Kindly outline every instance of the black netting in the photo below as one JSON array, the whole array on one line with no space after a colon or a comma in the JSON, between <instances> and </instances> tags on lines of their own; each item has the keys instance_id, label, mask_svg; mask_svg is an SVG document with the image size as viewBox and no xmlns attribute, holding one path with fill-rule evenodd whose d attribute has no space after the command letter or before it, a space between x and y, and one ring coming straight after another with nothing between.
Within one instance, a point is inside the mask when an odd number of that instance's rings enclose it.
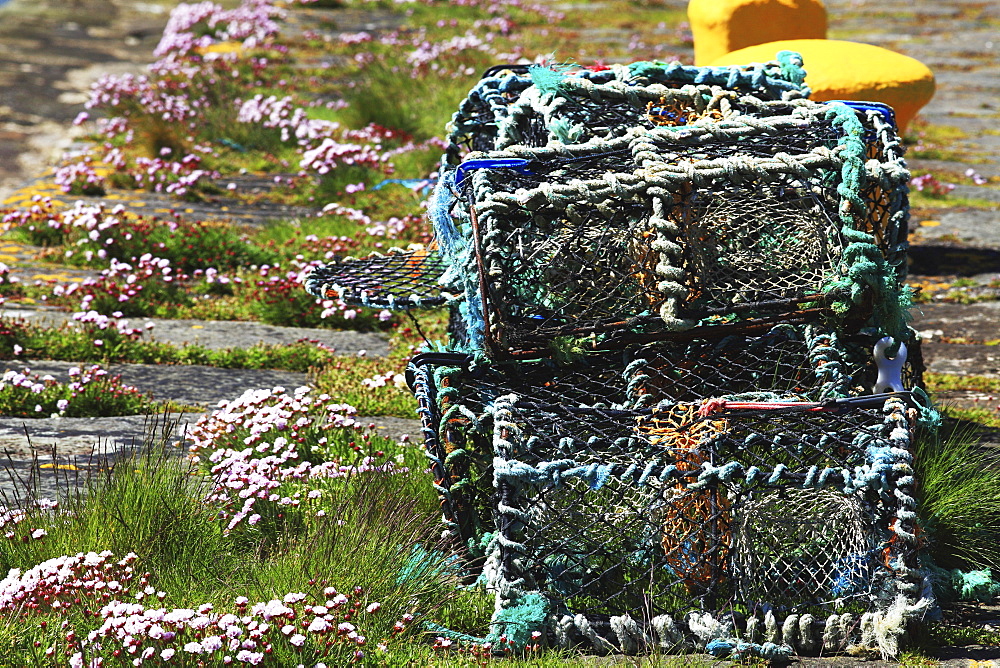
<instances>
[{"instance_id":1,"label":"black netting","mask_svg":"<svg viewBox=\"0 0 1000 668\"><path fill-rule=\"evenodd\" d=\"M566 142L580 143L595 138L610 139L631 133L637 128L680 128L702 121L720 121L739 114L761 117L786 115L792 111L793 106L779 102L764 103L752 98L740 99L734 95L726 99L724 113L719 106L706 107L702 96L710 97L712 92L708 87L665 95L661 94L662 88L649 89L638 87L622 92L606 89L595 96L591 90L566 92L560 97L558 105L537 108L524 106L515 108L513 114L516 143L528 147L545 147L553 137Z\"/></svg>"},{"instance_id":2,"label":"black netting","mask_svg":"<svg viewBox=\"0 0 1000 668\"><path fill-rule=\"evenodd\" d=\"M789 327L777 327L772 331L756 336L739 335L636 347L624 352L595 352L584 355L575 361L561 364L548 360L526 360L494 366L477 374L459 374L452 379L452 385L474 413L478 413L489 401L506 394L529 395L545 406L602 406L612 408L655 405L662 402L699 401L712 397L757 393L804 400L818 400L832 396L845 396L869 391L875 379L867 377L869 353L859 346L857 355L839 359L837 380L825 387L827 380L817 374L817 366L802 335Z\"/></svg>"},{"instance_id":3,"label":"black netting","mask_svg":"<svg viewBox=\"0 0 1000 668\"><path fill-rule=\"evenodd\" d=\"M365 258L344 260L316 268L306 279L306 288L312 294L322 299L341 299L348 304L386 308L404 308L418 306L432 306L444 304L447 300L438 281L446 269L446 265L436 251L398 251L384 255L376 254Z\"/></svg>"},{"instance_id":4,"label":"black netting","mask_svg":"<svg viewBox=\"0 0 1000 668\"><path fill-rule=\"evenodd\" d=\"M758 392L812 400L821 399L824 391L823 381L816 376L816 365L810 358L807 343L793 333L779 330L759 337L732 336L716 341L701 340L657 346L637 356L640 361L628 369L635 397L644 405L654 405L663 401L700 401L706 398ZM834 394L848 394L856 384L852 381L857 364L845 359L843 364L844 376L833 390L824 388Z\"/></svg>"},{"instance_id":5,"label":"black netting","mask_svg":"<svg viewBox=\"0 0 1000 668\"><path fill-rule=\"evenodd\" d=\"M736 141L725 133L686 134L678 132L662 133L652 138L652 144L669 159L680 160L710 160L728 157L735 153L752 158L770 158L780 153L794 155L806 153L820 147L832 149L836 147L841 136L840 131L829 123L819 119L814 119L797 127L776 129L770 132L742 132Z\"/></svg>"}]
</instances>

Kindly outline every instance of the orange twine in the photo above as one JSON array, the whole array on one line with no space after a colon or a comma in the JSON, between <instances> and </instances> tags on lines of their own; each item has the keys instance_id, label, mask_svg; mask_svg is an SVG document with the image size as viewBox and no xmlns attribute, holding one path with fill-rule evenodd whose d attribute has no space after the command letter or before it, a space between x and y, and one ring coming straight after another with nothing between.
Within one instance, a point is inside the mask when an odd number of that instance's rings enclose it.
<instances>
[{"instance_id":1,"label":"orange twine","mask_svg":"<svg viewBox=\"0 0 1000 668\"><path fill-rule=\"evenodd\" d=\"M672 491L673 503L669 505L664 515L662 544L668 565L681 579L690 594L721 580L721 566L727 557L732 543L730 502L717 488L690 491L685 483L678 481ZM676 405L663 414L654 414L650 424L639 424L638 429L652 444L670 449L675 458L675 466L682 471L696 470L708 458L698 447L709 437L727 430L727 420L699 420L699 406L695 404Z\"/></svg>"}]
</instances>

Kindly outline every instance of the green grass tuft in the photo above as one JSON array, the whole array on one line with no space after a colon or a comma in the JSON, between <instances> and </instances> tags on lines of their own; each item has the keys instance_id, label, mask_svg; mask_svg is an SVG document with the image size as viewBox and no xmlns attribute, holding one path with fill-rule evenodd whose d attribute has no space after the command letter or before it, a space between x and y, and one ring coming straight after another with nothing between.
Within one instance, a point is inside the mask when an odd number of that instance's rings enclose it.
<instances>
[{"instance_id":1,"label":"green grass tuft","mask_svg":"<svg viewBox=\"0 0 1000 668\"><path fill-rule=\"evenodd\" d=\"M1000 462L984 460L985 453L977 449L975 439L959 431L947 437L935 434L924 434L915 441L914 461L920 486L920 502L919 511L928 555L939 567L969 569L989 568L997 572L1000 567Z\"/></svg>"}]
</instances>

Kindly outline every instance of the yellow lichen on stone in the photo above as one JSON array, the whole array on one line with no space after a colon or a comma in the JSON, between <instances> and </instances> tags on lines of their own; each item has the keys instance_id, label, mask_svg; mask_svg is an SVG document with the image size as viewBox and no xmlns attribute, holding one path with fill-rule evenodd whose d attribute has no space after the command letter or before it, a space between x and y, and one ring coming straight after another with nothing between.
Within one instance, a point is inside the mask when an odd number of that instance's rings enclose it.
<instances>
[{"instance_id":1,"label":"yellow lichen on stone","mask_svg":"<svg viewBox=\"0 0 1000 668\"><path fill-rule=\"evenodd\" d=\"M838 40L798 39L772 42L734 51L716 59L709 64L714 66L735 65L772 61L781 50L796 51L802 55L806 77L805 82L812 91L810 98L819 101L840 99L882 102L894 108L901 135L914 116L934 96L935 80L932 71L920 61L887 49L867 44Z\"/></svg>"},{"instance_id":2,"label":"yellow lichen on stone","mask_svg":"<svg viewBox=\"0 0 1000 668\"><path fill-rule=\"evenodd\" d=\"M52 181L53 174L52 170L47 170L39 181L19 189L1 202L0 206L7 207L11 207L24 206L29 207L33 204L32 200L36 195L42 197L50 197L55 205L60 205L64 204L58 197L63 194L61 188Z\"/></svg>"},{"instance_id":3,"label":"yellow lichen on stone","mask_svg":"<svg viewBox=\"0 0 1000 668\"><path fill-rule=\"evenodd\" d=\"M690 0L688 7L688 16L694 40L695 65L704 65L732 51L767 42L786 39L825 39L827 30L827 19L826 10L821 0Z\"/></svg>"}]
</instances>

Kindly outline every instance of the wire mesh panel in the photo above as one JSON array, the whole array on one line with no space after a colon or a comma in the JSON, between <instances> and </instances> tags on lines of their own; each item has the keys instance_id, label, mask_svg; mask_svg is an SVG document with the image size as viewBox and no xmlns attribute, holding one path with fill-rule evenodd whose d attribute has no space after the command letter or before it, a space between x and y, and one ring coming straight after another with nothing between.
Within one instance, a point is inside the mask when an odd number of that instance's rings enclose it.
<instances>
[{"instance_id":1,"label":"wire mesh panel","mask_svg":"<svg viewBox=\"0 0 1000 668\"><path fill-rule=\"evenodd\" d=\"M742 506L739 522L733 526L732 551L732 568L739 585L738 595L742 600L768 603L781 608L795 607L802 601L837 602L852 599L876 599L892 571L883 563L881 547L874 538L873 509L855 497L828 490L779 489L754 495Z\"/></svg>"},{"instance_id":2,"label":"wire mesh panel","mask_svg":"<svg viewBox=\"0 0 1000 668\"><path fill-rule=\"evenodd\" d=\"M625 373L635 406L654 406L664 402L701 401L710 397L738 395L742 393L768 394L773 397L817 400L831 396L843 396L850 392L853 384L849 364L842 362L845 374L835 379L827 379L818 374L809 342L792 328L778 328L760 336L730 336L717 340L703 340L646 347L635 351L635 358L627 367Z\"/></svg>"}]
</instances>

